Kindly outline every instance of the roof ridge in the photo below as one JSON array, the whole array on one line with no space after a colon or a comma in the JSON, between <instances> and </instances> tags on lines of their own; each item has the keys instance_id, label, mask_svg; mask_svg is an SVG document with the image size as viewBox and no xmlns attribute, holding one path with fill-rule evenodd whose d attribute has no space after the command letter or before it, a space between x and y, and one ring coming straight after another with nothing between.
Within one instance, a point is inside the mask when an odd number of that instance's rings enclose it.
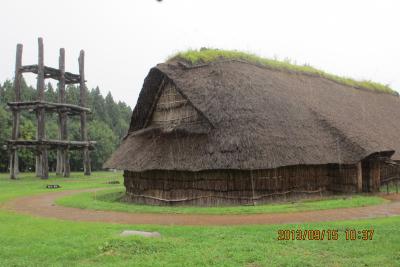
<instances>
[{"instance_id":1,"label":"roof ridge","mask_svg":"<svg viewBox=\"0 0 400 267\"><path fill-rule=\"evenodd\" d=\"M283 72L291 74L302 75L315 78L321 78L334 83L351 88L368 92L382 94L386 94L398 97L400 96L400 94L395 91L391 93L383 91L369 89L364 87L347 84L325 76L323 76L317 73L306 72L304 71L292 70L285 68L281 68L281 69L246 60L240 59L221 59L213 61L202 63L197 63L190 65L186 63L188 61L178 59L177 64L187 70L201 68L222 63L236 62L251 65L264 69L267 69L273 71Z\"/></svg>"},{"instance_id":2,"label":"roof ridge","mask_svg":"<svg viewBox=\"0 0 400 267\"><path fill-rule=\"evenodd\" d=\"M246 63L272 70L285 71L289 73L294 73L304 75L308 75L311 77L319 77L350 87L358 89L363 89L380 93L384 93L399 96L399 92L393 89L389 85L369 80L359 80L344 76L336 75L314 67L308 64L301 65L289 60L281 60L262 57L252 53L237 51L239 50L227 50L207 48L203 48L199 50L189 50L177 53L169 58L165 63L169 63L174 61L190 63L191 65L183 63L187 68L197 68L206 66L220 62L239 62Z\"/></svg>"}]
</instances>

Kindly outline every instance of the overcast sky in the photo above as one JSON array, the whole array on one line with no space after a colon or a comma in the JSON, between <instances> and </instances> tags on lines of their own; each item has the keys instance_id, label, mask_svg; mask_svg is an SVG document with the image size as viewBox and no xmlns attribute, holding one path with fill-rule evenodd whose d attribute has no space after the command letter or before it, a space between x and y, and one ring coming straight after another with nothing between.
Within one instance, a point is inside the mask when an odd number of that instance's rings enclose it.
<instances>
[{"instance_id":1,"label":"overcast sky","mask_svg":"<svg viewBox=\"0 0 400 267\"><path fill-rule=\"evenodd\" d=\"M99 86L103 94L111 91L115 99L123 101L132 106L135 104L144 79L151 67L163 61L170 55L178 51L193 48L207 47L244 50L267 57L290 58L300 64L307 63L332 73L349 76L358 79L369 79L387 84L400 92L400 1L392 0L361 1L352 0L317 1L215 0L165 0L161 2L150 0L123 1L119 0L108 1L50 0L0 0L0 82L13 77L16 43L24 43L23 64L37 64L37 37L43 37L45 48L45 64L49 66L58 66L58 52L60 47L66 48L66 61L67 71L78 72L77 58L81 49L86 50L86 75L89 88ZM26 76L30 83L35 83L34 76Z\"/></svg>"}]
</instances>

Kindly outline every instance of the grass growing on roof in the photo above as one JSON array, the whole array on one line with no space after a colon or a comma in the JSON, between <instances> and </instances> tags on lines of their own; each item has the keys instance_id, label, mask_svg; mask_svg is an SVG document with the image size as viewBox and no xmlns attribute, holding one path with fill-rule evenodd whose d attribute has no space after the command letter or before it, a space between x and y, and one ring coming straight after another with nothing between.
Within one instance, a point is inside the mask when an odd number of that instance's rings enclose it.
<instances>
[{"instance_id":1,"label":"grass growing on roof","mask_svg":"<svg viewBox=\"0 0 400 267\"><path fill-rule=\"evenodd\" d=\"M315 68L309 65L297 65L290 62L289 60L281 61L273 59L264 58L251 53L247 53L239 51L233 50L207 49L203 48L199 50L188 50L183 52L179 52L171 57L170 57L168 61L175 59L182 59L192 64L207 63L223 59L235 59L247 61L274 69L283 70L295 71L295 72L312 74L346 85L358 88L363 88L372 91L397 95L399 94L387 85L367 80L355 80L351 78L338 76Z\"/></svg>"}]
</instances>

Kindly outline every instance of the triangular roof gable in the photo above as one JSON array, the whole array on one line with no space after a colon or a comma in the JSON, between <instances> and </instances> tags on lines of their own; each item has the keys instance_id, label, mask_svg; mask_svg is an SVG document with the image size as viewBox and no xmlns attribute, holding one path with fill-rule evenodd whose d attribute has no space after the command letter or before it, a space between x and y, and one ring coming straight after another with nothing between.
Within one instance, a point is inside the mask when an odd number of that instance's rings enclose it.
<instances>
[{"instance_id":1,"label":"triangular roof gable","mask_svg":"<svg viewBox=\"0 0 400 267\"><path fill-rule=\"evenodd\" d=\"M197 117L197 122L201 123L204 129L199 131L201 132L206 132L213 127L211 123L199 109L195 107L188 97L182 93L182 92L166 74L162 72L157 68L152 68L146 78L137 103L133 112L129 132L132 132L140 130L150 126L156 126L154 115L160 107L160 100L165 102L165 96L163 96L165 90L173 90L176 95L183 103L185 107L185 112L190 112L192 116ZM198 127L197 127L195 131L199 132Z\"/></svg>"}]
</instances>

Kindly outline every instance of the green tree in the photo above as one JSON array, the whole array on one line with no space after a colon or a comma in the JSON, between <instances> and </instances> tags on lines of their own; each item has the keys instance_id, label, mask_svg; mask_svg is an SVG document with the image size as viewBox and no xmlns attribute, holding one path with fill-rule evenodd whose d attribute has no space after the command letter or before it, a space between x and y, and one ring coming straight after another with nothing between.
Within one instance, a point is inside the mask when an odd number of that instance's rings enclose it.
<instances>
[{"instance_id":1,"label":"green tree","mask_svg":"<svg viewBox=\"0 0 400 267\"><path fill-rule=\"evenodd\" d=\"M92 169L101 169L103 164L115 149L118 142L118 138L108 125L103 122L99 121L93 121L89 126L89 140L97 140L96 149L92 154Z\"/></svg>"},{"instance_id":2,"label":"green tree","mask_svg":"<svg viewBox=\"0 0 400 267\"><path fill-rule=\"evenodd\" d=\"M4 172L7 171L8 163L8 154L3 146L6 144L6 140L9 139L11 133L10 122L10 116L8 112L5 109L4 105L0 103L0 172Z\"/></svg>"}]
</instances>

